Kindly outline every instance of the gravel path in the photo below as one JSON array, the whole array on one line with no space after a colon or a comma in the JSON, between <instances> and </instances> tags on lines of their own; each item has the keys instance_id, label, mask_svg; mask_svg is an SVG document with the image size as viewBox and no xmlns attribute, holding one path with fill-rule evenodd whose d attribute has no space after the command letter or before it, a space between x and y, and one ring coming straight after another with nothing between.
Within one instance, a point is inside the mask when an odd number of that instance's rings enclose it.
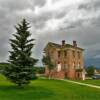
<instances>
[{"instance_id":1,"label":"gravel path","mask_svg":"<svg viewBox=\"0 0 100 100\"><path fill-rule=\"evenodd\" d=\"M60 80L72 83L77 84L84 86L93 87L91 88L96 88L100 89L100 86L98 86L90 84L83 83L70 80L68 80L60 79ZM58 80L59 80L59 79L58 78Z\"/></svg>"}]
</instances>

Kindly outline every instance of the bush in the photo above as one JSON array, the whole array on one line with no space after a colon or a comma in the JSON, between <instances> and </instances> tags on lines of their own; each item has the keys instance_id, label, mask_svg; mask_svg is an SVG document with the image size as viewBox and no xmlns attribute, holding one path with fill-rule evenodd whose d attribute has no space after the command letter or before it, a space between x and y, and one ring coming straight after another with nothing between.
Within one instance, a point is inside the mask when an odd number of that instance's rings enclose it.
<instances>
[{"instance_id":1,"label":"bush","mask_svg":"<svg viewBox=\"0 0 100 100\"><path fill-rule=\"evenodd\" d=\"M10 66L10 64L8 63L0 63L0 73L2 73L5 68Z\"/></svg>"},{"instance_id":2,"label":"bush","mask_svg":"<svg viewBox=\"0 0 100 100\"><path fill-rule=\"evenodd\" d=\"M87 76L91 76L95 74L94 73L95 67L93 66L89 66L86 68Z\"/></svg>"},{"instance_id":3,"label":"bush","mask_svg":"<svg viewBox=\"0 0 100 100\"><path fill-rule=\"evenodd\" d=\"M45 68L43 67L34 67L35 73L42 74L46 73L45 72Z\"/></svg>"}]
</instances>

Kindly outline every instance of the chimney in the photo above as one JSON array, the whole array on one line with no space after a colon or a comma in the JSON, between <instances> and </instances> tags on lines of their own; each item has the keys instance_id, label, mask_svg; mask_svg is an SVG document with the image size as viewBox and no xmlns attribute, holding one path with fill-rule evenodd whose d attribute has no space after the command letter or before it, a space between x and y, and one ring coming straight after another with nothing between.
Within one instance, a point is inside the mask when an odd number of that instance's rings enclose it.
<instances>
[{"instance_id":1,"label":"chimney","mask_svg":"<svg viewBox=\"0 0 100 100\"><path fill-rule=\"evenodd\" d=\"M62 46L66 45L65 44L65 40L62 40Z\"/></svg>"},{"instance_id":2,"label":"chimney","mask_svg":"<svg viewBox=\"0 0 100 100\"><path fill-rule=\"evenodd\" d=\"M76 47L77 47L77 42L75 41L73 41L73 46Z\"/></svg>"}]
</instances>

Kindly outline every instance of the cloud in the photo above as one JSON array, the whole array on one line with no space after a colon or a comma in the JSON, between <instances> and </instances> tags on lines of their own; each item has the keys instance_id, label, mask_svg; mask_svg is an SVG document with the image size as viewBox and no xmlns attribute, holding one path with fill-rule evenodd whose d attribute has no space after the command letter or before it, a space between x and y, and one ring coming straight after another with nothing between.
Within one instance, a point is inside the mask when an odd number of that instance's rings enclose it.
<instances>
[{"instance_id":1,"label":"cloud","mask_svg":"<svg viewBox=\"0 0 100 100\"><path fill-rule=\"evenodd\" d=\"M93 57L98 59L99 58L100 60L100 55L95 55L97 56Z\"/></svg>"},{"instance_id":2,"label":"cloud","mask_svg":"<svg viewBox=\"0 0 100 100\"><path fill-rule=\"evenodd\" d=\"M8 10L13 11L20 10L18 11L23 10L24 10L28 8L34 9L35 6L40 6L40 7L44 5L46 1L47 0L16 0L18 1L14 0L5 0L7 1L3 0L0 0L0 4L3 8L7 8Z\"/></svg>"},{"instance_id":3,"label":"cloud","mask_svg":"<svg viewBox=\"0 0 100 100\"><path fill-rule=\"evenodd\" d=\"M14 25L21 21L22 18L26 18L31 24L31 29L32 37L35 38L36 38L36 44L33 50L34 50L33 56L34 54L36 57L41 59L42 57L42 52L45 45L50 41L58 43L60 43L63 38L64 40L65 38L66 42L71 43L73 39L78 41L78 45L83 47L84 49L85 47L85 59L87 60L86 63L89 62L94 61L90 59L92 58L93 60L95 57L95 62L99 59L100 61L100 58L98 57L100 49L100 38L99 40L100 34L100 28L99 30L100 22L100 0L16 0L0 0L0 48L1 46L0 53L0 61L5 61L5 59L7 59L9 53L6 51L10 51L9 38L13 37L12 36L12 32L13 34L15 32Z\"/></svg>"},{"instance_id":4,"label":"cloud","mask_svg":"<svg viewBox=\"0 0 100 100\"><path fill-rule=\"evenodd\" d=\"M30 0L33 1L35 6L38 5L41 7L45 5L46 1L47 0Z\"/></svg>"},{"instance_id":5,"label":"cloud","mask_svg":"<svg viewBox=\"0 0 100 100\"><path fill-rule=\"evenodd\" d=\"M47 0L47 3L42 7L36 7L35 11L37 15L38 18L41 18L39 19L43 21L42 22L43 26L42 27L44 32L44 26L46 30L47 29L51 29L55 28L51 25L52 21L56 24L56 28L54 29L65 29L74 28L81 25L91 25L92 21L93 20L97 19L100 15L100 13L99 9L96 9L95 3L96 5L97 1L93 3L93 1L91 4L90 0L85 1L81 0L71 1L68 0L66 3L65 0L61 0L53 2L52 0ZM39 25L41 25L41 21L40 20L40 24L39 21L35 20L38 24L35 24L40 27ZM92 8L90 9L92 10L87 10L86 8ZM90 5L92 5L89 7L87 6ZM94 6L92 6L93 5L94 3ZM43 15L45 16L40 16ZM85 9L82 9L83 8Z\"/></svg>"},{"instance_id":6,"label":"cloud","mask_svg":"<svg viewBox=\"0 0 100 100\"><path fill-rule=\"evenodd\" d=\"M98 0L90 0L90 1L84 4L79 5L79 9L82 9L90 11L91 10L99 10L100 6L100 1Z\"/></svg>"}]
</instances>

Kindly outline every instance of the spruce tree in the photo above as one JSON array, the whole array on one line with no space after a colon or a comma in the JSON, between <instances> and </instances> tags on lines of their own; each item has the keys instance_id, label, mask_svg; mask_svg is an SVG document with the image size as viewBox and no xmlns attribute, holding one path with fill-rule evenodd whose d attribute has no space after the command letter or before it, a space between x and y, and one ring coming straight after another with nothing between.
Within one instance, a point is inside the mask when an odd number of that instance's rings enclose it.
<instances>
[{"instance_id":1,"label":"spruce tree","mask_svg":"<svg viewBox=\"0 0 100 100\"><path fill-rule=\"evenodd\" d=\"M15 25L16 31L15 35L14 33L13 36L15 38L11 39L10 40L10 44L12 48L12 51L8 51L10 52L10 54L8 62L10 63L10 67L6 67L4 71L4 75L11 81L19 86L23 86L28 84L30 83L30 79L31 80L35 77L34 68L35 63L36 65L37 59L35 59L31 57L32 51L32 49L34 45L33 43L34 39L30 39L30 35L31 35L29 31L30 26L29 25L25 19L23 19L20 24L19 23L16 27Z\"/></svg>"}]
</instances>

